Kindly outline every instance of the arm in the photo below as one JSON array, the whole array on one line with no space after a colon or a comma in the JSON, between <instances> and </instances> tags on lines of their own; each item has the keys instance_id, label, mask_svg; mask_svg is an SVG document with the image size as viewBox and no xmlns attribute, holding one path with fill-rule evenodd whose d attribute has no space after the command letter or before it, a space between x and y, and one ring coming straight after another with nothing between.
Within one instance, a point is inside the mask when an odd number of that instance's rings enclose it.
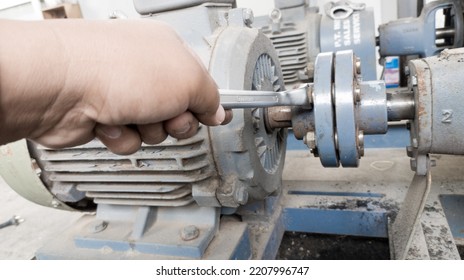
<instances>
[{"instance_id":1,"label":"arm","mask_svg":"<svg viewBox=\"0 0 464 280\"><path fill-rule=\"evenodd\" d=\"M232 116L219 105L219 98L216 85L206 70L191 51L168 26L153 20L122 20L96 21L74 20L52 20L34 22L0 21L0 145L23 138L28 138L46 146L57 148L83 144L97 137L115 153L128 154L135 152L143 142L150 144L160 143L169 135L178 138L188 138L196 133L199 122L209 125L219 125Z\"/></svg>"}]
</instances>

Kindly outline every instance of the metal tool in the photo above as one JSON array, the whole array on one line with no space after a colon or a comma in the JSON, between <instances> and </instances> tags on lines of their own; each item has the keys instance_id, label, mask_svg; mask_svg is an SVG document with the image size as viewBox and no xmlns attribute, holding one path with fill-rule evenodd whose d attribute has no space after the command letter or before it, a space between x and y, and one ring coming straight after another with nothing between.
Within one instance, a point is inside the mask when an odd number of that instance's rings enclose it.
<instances>
[{"instance_id":1,"label":"metal tool","mask_svg":"<svg viewBox=\"0 0 464 280\"><path fill-rule=\"evenodd\" d=\"M304 84L304 85L296 89L281 92L265 91L232 90L226 89L219 89L221 104L225 109L248 108L260 108L278 106L310 106L310 97L312 90L313 84Z\"/></svg>"},{"instance_id":2,"label":"metal tool","mask_svg":"<svg viewBox=\"0 0 464 280\"><path fill-rule=\"evenodd\" d=\"M23 220L20 216L13 216L12 218L5 222L0 224L0 229L6 227L15 225L16 226L23 222L24 222L24 218Z\"/></svg>"}]
</instances>

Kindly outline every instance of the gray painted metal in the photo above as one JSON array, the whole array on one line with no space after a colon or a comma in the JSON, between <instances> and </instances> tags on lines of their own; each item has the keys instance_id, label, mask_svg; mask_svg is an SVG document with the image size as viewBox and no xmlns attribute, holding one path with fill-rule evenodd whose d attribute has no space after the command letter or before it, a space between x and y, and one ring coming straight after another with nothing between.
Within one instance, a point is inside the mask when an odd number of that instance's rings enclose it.
<instances>
[{"instance_id":1,"label":"gray painted metal","mask_svg":"<svg viewBox=\"0 0 464 280\"><path fill-rule=\"evenodd\" d=\"M313 91L313 95L315 130L317 153L319 155L322 165L326 167L339 167L339 160L336 148L335 135L335 116L332 92L333 59L333 53L322 53L317 56L315 67L315 73Z\"/></svg>"},{"instance_id":2,"label":"gray painted metal","mask_svg":"<svg viewBox=\"0 0 464 280\"><path fill-rule=\"evenodd\" d=\"M333 19L330 14L322 17L320 25L320 52L334 52L344 50L353 50L356 56L362 60L361 71L364 80L377 80L376 67L377 67L376 52L374 16L372 8L367 8L363 10L354 10L349 17L342 19ZM338 9L336 6L331 9ZM341 6L346 8L346 5Z\"/></svg>"},{"instance_id":3,"label":"gray painted metal","mask_svg":"<svg viewBox=\"0 0 464 280\"><path fill-rule=\"evenodd\" d=\"M426 58L421 60L414 60L410 62L411 75L410 80L410 87L413 90L415 98L415 117L411 127L411 156L415 158L419 155L424 155L429 153L462 155L464 152L464 114L461 109L464 99L464 90L461 78L464 73L464 69L461 64L464 60L464 49L459 48L443 51L439 56ZM413 159L414 164L421 168L421 172L423 172L423 168L417 160Z\"/></svg>"},{"instance_id":4,"label":"gray painted metal","mask_svg":"<svg viewBox=\"0 0 464 280\"><path fill-rule=\"evenodd\" d=\"M144 145L141 150L130 156L119 156L109 152L105 146L97 140L81 146L60 150L49 149L31 143L30 148L31 154L37 161L42 170L41 177L50 186L50 190L58 197L66 202L76 202L76 199L83 199L82 193L89 198L93 198L95 203L119 204L124 205L177 206L192 203L192 188L200 188L206 184L210 187L218 184L214 177L213 158L208 155L207 128L201 127L198 134L190 139L180 141L170 138L159 145L153 146ZM214 194L209 194L214 204L216 204Z\"/></svg>"},{"instance_id":5,"label":"gray painted metal","mask_svg":"<svg viewBox=\"0 0 464 280\"><path fill-rule=\"evenodd\" d=\"M424 6L420 15L418 18L403 18L379 26L379 44L380 48L379 52L382 57L398 55L419 55L422 57L426 57L438 54L442 50L446 48L453 48L462 47L464 43L464 21L462 8L460 2L449 0L443 0L441 1L434 1ZM454 11L455 17L453 26L455 30L453 41L453 45L449 46L437 46L436 39L436 23L435 19L437 11L450 8Z\"/></svg>"},{"instance_id":6,"label":"gray painted metal","mask_svg":"<svg viewBox=\"0 0 464 280\"><path fill-rule=\"evenodd\" d=\"M391 243L392 256L396 259L403 260L407 257L414 235L414 231L419 223L431 186L431 173L429 170L426 175L415 175L400 209L396 218L392 225L390 237L392 238Z\"/></svg>"},{"instance_id":7,"label":"gray painted metal","mask_svg":"<svg viewBox=\"0 0 464 280\"><path fill-rule=\"evenodd\" d=\"M335 112L337 137L337 146L340 162L343 167L357 167L359 164L359 160L360 156L358 148L358 128L355 115L355 98L354 93L356 85L354 81L355 77L355 68L354 64L355 58L352 51L340 51L335 54L335 70L334 93Z\"/></svg>"},{"instance_id":8,"label":"gray painted metal","mask_svg":"<svg viewBox=\"0 0 464 280\"><path fill-rule=\"evenodd\" d=\"M217 196L223 206L236 207L243 203L240 198L243 191L247 192L250 199L262 199L277 190L281 187L281 176L285 155L285 146L287 133L285 129L277 129L267 132L264 122L264 110L257 108L251 109L238 109L234 111L234 119L226 126L209 128L210 134L213 140L212 147L218 170L221 175L222 183L217 192ZM242 28L243 22L229 22L229 26L223 30L216 42L210 65L210 72L220 88L237 90L278 91L283 90L283 79L276 54L269 39L256 29Z\"/></svg>"},{"instance_id":9,"label":"gray painted metal","mask_svg":"<svg viewBox=\"0 0 464 280\"><path fill-rule=\"evenodd\" d=\"M379 80L375 81L360 82L359 85L361 98L357 111L356 117L359 130L362 130L365 135L374 134L386 134L388 127L387 111L388 105L386 98L386 90L384 81Z\"/></svg>"}]
</instances>

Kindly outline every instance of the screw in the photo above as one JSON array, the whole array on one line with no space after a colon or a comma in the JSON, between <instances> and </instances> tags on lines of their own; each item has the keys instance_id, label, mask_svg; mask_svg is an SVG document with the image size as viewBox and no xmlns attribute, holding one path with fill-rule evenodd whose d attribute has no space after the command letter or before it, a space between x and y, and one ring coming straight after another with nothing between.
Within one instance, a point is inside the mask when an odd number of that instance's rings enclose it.
<instances>
[{"instance_id":1,"label":"screw","mask_svg":"<svg viewBox=\"0 0 464 280\"><path fill-rule=\"evenodd\" d=\"M236 190L234 198L235 198L235 202L236 202L241 205L245 205L248 200L248 193L245 187L241 187Z\"/></svg>"},{"instance_id":2,"label":"screw","mask_svg":"<svg viewBox=\"0 0 464 280\"><path fill-rule=\"evenodd\" d=\"M181 236L182 240L187 241L189 241L198 238L200 232L199 228L193 225L191 225L184 227L181 231Z\"/></svg>"},{"instance_id":3,"label":"screw","mask_svg":"<svg viewBox=\"0 0 464 280\"><path fill-rule=\"evenodd\" d=\"M431 160L430 162L430 166L433 167L435 167L437 164L436 160Z\"/></svg>"},{"instance_id":4,"label":"screw","mask_svg":"<svg viewBox=\"0 0 464 280\"><path fill-rule=\"evenodd\" d=\"M98 233L104 231L107 227L108 226L108 222L101 220L96 220L91 223L90 222L89 229L90 233Z\"/></svg>"}]
</instances>

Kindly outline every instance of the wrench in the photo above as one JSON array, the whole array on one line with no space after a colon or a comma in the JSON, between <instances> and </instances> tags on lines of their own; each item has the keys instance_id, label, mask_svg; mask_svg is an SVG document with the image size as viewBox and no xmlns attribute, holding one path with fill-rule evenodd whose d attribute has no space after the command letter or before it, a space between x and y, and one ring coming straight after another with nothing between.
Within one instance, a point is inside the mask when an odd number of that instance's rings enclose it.
<instances>
[{"instance_id":1,"label":"wrench","mask_svg":"<svg viewBox=\"0 0 464 280\"><path fill-rule=\"evenodd\" d=\"M310 106L311 95L313 84L305 84L296 89L281 92L265 91L232 90L226 89L219 89L221 105L226 109L251 108L260 108L278 106Z\"/></svg>"}]
</instances>

